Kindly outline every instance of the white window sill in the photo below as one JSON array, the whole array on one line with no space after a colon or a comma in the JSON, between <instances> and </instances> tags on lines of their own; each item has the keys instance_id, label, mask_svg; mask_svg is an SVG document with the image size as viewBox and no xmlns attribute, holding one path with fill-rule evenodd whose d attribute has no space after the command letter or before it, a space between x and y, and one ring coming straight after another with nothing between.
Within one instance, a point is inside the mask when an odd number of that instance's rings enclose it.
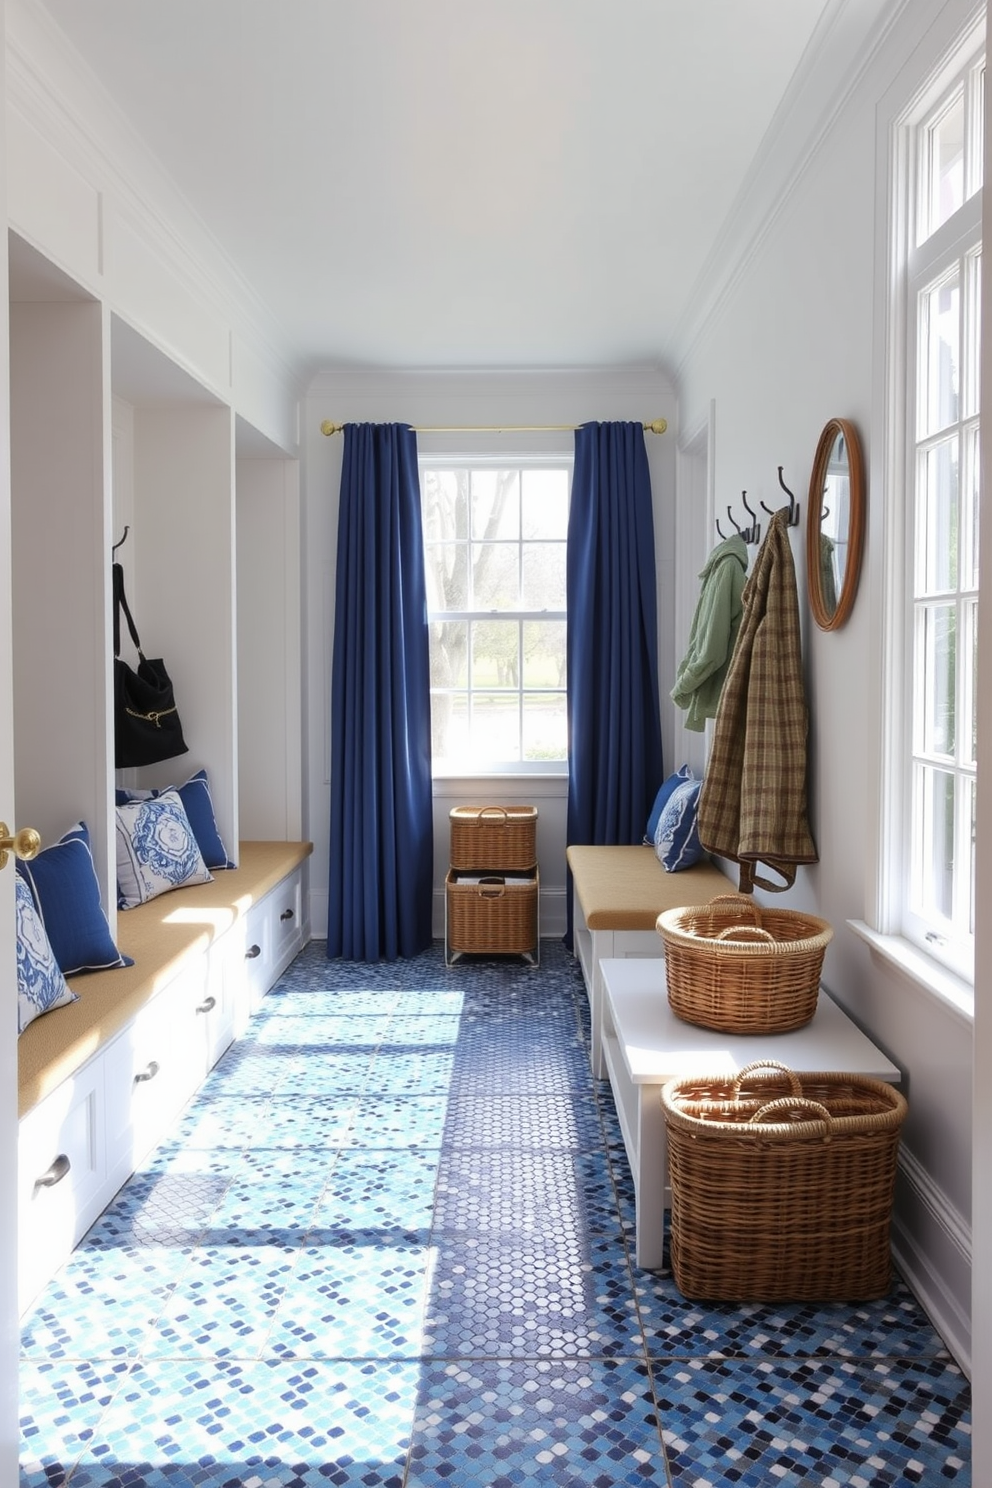
<instances>
[{"instance_id":1,"label":"white window sill","mask_svg":"<svg viewBox=\"0 0 992 1488\"><path fill-rule=\"evenodd\" d=\"M974 1024L974 986L963 978L950 971L909 941L899 936L879 933L861 920L847 920L852 931L870 947L873 952L912 983L923 990L949 1009L958 1018L970 1026Z\"/></svg>"}]
</instances>

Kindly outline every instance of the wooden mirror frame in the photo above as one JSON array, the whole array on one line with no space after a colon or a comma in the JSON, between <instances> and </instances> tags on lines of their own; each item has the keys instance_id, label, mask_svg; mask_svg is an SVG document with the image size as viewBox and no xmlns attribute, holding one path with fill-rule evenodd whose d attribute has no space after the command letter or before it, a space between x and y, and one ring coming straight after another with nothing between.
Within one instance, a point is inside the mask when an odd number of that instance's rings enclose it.
<instances>
[{"instance_id":1,"label":"wooden mirror frame","mask_svg":"<svg viewBox=\"0 0 992 1488\"><path fill-rule=\"evenodd\" d=\"M826 424L820 436L811 472L807 511L806 555L807 589L811 613L818 627L828 631L837 629L845 623L852 609L859 582L865 531L865 496L864 465L860 439L854 425L848 420L834 418ZM822 592L820 563L821 545L822 500L830 457L838 437L843 437L848 457L850 510L846 561L835 608L830 612Z\"/></svg>"}]
</instances>

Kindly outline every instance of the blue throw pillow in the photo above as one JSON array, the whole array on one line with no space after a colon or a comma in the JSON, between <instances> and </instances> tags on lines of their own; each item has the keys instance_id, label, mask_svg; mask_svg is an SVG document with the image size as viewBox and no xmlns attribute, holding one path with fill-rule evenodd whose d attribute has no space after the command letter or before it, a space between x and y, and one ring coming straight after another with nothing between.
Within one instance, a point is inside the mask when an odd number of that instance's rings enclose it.
<instances>
[{"instance_id":1,"label":"blue throw pillow","mask_svg":"<svg viewBox=\"0 0 992 1488\"><path fill-rule=\"evenodd\" d=\"M29 883L57 962L65 977L83 971L101 970L134 964L120 953L112 938L102 903L86 825L80 821L55 844L41 850L33 860L17 862L17 870Z\"/></svg>"},{"instance_id":2,"label":"blue throw pillow","mask_svg":"<svg viewBox=\"0 0 992 1488\"><path fill-rule=\"evenodd\" d=\"M181 786L169 788L177 790L207 869L234 869L235 865L228 855L217 824L206 769L200 769ZM133 790L118 788L116 792L116 805L122 805L132 801L152 799L162 795L162 790Z\"/></svg>"},{"instance_id":3,"label":"blue throw pillow","mask_svg":"<svg viewBox=\"0 0 992 1488\"><path fill-rule=\"evenodd\" d=\"M699 840L697 825L697 813L701 782L689 779L677 785L662 810L656 830L654 841L657 856L667 872L675 872L691 867L703 858L704 852Z\"/></svg>"},{"instance_id":4,"label":"blue throw pillow","mask_svg":"<svg viewBox=\"0 0 992 1488\"><path fill-rule=\"evenodd\" d=\"M212 881L212 873L207 869L178 792L167 790L151 798L128 802L116 808L118 905L122 909L133 908L177 887Z\"/></svg>"},{"instance_id":5,"label":"blue throw pillow","mask_svg":"<svg viewBox=\"0 0 992 1488\"><path fill-rule=\"evenodd\" d=\"M22 1033L27 1026L42 1014L77 1000L76 994L71 991L56 960L27 879L18 873L15 877L15 905L18 1006L18 1034Z\"/></svg>"},{"instance_id":6,"label":"blue throw pillow","mask_svg":"<svg viewBox=\"0 0 992 1488\"><path fill-rule=\"evenodd\" d=\"M692 780L692 772L688 765L684 764L677 772L668 777L659 789L648 820L643 843L653 845L655 841L655 836L662 811L675 790L683 781Z\"/></svg>"}]
</instances>

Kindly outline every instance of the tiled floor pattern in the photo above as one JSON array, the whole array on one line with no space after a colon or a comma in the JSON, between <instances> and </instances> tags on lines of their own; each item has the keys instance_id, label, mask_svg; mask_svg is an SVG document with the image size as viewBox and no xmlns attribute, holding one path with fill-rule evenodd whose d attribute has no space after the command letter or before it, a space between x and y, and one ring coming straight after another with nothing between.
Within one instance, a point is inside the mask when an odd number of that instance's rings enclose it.
<instances>
[{"instance_id":1,"label":"tiled floor pattern","mask_svg":"<svg viewBox=\"0 0 992 1488\"><path fill-rule=\"evenodd\" d=\"M540 967L477 960L446 969L440 947L411 962L369 967L330 962L314 941L270 994L245 1039L226 1054L167 1142L120 1193L23 1322L21 1484L145 1488L313 1488L514 1488L524 1484L741 1488L970 1484L968 1385L902 1284L885 1301L856 1307L695 1305L680 1296L668 1274L639 1271L632 1262L633 1191L609 1091L589 1078L587 1009L577 966L558 944L546 944Z\"/></svg>"}]
</instances>

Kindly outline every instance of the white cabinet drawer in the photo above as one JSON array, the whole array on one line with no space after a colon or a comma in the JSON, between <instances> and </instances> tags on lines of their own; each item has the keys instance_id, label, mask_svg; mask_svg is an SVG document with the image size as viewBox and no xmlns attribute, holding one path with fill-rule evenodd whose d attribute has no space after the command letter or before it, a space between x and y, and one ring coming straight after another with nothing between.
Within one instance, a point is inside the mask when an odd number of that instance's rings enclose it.
<instances>
[{"instance_id":1,"label":"white cabinet drawer","mask_svg":"<svg viewBox=\"0 0 992 1488\"><path fill-rule=\"evenodd\" d=\"M110 1197L106 1183L103 1074L102 1061L96 1060L62 1085L24 1117L19 1124L18 1177L19 1295L22 1312L69 1253Z\"/></svg>"},{"instance_id":2,"label":"white cabinet drawer","mask_svg":"<svg viewBox=\"0 0 992 1488\"><path fill-rule=\"evenodd\" d=\"M257 1006L266 992L297 953L303 943L304 929L302 921L303 908L302 871L297 869L252 907L245 919L245 961L252 1007Z\"/></svg>"}]
</instances>

